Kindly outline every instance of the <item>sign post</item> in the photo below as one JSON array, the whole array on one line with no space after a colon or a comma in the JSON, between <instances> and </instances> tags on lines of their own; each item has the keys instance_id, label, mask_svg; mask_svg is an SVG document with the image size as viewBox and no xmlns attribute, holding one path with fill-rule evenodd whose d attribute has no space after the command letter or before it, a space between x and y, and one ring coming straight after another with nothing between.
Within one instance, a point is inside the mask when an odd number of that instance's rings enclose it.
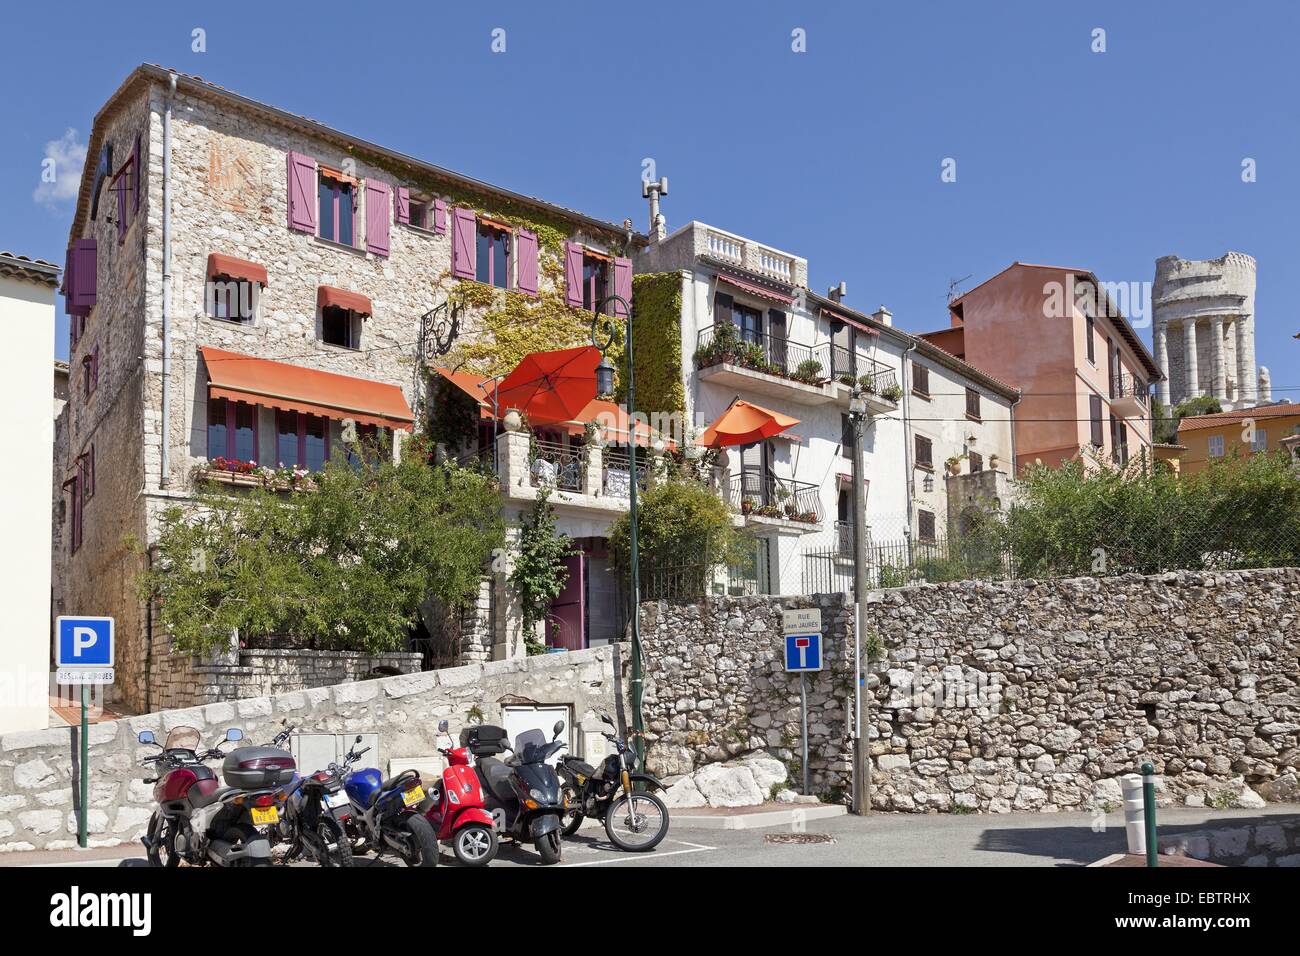
<instances>
[{"instance_id":1,"label":"sign post","mask_svg":"<svg viewBox=\"0 0 1300 956\"><path fill-rule=\"evenodd\" d=\"M799 673L800 683L802 742L802 791L806 796L811 790L808 745L807 671L822 671L822 626L820 608L783 610L783 632L785 648L785 671Z\"/></svg>"},{"instance_id":2,"label":"sign post","mask_svg":"<svg viewBox=\"0 0 1300 956\"><path fill-rule=\"evenodd\" d=\"M56 682L63 685L80 685L81 697L78 844L84 849L88 842L88 754L90 685L110 685L114 679L114 619L105 617L59 616L56 622Z\"/></svg>"}]
</instances>

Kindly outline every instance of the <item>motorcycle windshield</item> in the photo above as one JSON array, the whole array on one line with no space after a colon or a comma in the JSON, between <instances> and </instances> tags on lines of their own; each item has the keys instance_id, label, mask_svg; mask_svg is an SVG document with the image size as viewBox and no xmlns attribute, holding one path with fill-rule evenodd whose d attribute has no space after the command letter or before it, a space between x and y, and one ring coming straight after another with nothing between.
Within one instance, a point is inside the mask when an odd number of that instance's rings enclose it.
<instances>
[{"instance_id":1,"label":"motorcycle windshield","mask_svg":"<svg viewBox=\"0 0 1300 956\"><path fill-rule=\"evenodd\" d=\"M168 734L163 745L164 750L180 749L193 751L197 748L201 740L201 733L197 728L186 726L176 726Z\"/></svg>"}]
</instances>

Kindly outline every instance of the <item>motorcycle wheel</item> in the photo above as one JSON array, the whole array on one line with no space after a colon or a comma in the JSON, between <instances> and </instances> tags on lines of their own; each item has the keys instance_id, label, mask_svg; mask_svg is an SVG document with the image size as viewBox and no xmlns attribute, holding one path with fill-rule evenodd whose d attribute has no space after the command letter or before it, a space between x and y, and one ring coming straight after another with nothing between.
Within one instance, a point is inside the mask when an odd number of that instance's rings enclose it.
<instances>
[{"instance_id":1,"label":"motorcycle wheel","mask_svg":"<svg viewBox=\"0 0 1300 956\"><path fill-rule=\"evenodd\" d=\"M422 815L408 813L402 825L411 837L412 853L405 858L408 866L434 867L438 865L439 847L436 835L431 825Z\"/></svg>"},{"instance_id":2,"label":"motorcycle wheel","mask_svg":"<svg viewBox=\"0 0 1300 956\"><path fill-rule=\"evenodd\" d=\"M157 843L148 850L147 857L150 867L173 868L179 866L180 859L175 850L176 832L176 824L166 818L162 818L159 828L160 832L157 836Z\"/></svg>"},{"instance_id":3,"label":"motorcycle wheel","mask_svg":"<svg viewBox=\"0 0 1300 956\"><path fill-rule=\"evenodd\" d=\"M224 840L232 844L246 844L256 840L265 838L252 824L237 824L227 829L223 836ZM272 862L268 859L259 859L252 861L246 859L230 864L235 867L245 867L270 866Z\"/></svg>"},{"instance_id":4,"label":"motorcycle wheel","mask_svg":"<svg viewBox=\"0 0 1300 956\"><path fill-rule=\"evenodd\" d=\"M559 830L555 830L543 835L535 843L535 847L544 865L552 865L560 862L562 855L562 845L561 834Z\"/></svg>"},{"instance_id":5,"label":"motorcycle wheel","mask_svg":"<svg viewBox=\"0 0 1300 956\"><path fill-rule=\"evenodd\" d=\"M325 815L320 821L317 828L317 837L320 843L322 859L318 859L318 863L323 866L351 867L353 862L352 855L352 844L337 821ZM334 850L329 849L330 844L334 844Z\"/></svg>"},{"instance_id":6,"label":"motorcycle wheel","mask_svg":"<svg viewBox=\"0 0 1300 956\"><path fill-rule=\"evenodd\" d=\"M630 795L624 794L615 800L607 809L604 820L606 832L611 841L622 850L630 852L645 852L657 846L666 836L669 826L668 809L659 797L647 791L635 791Z\"/></svg>"},{"instance_id":7,"label":"motorcycle wheel","mask_svg":"<svg viewBox=\"0 0 1300 956\"><path fill-rule=\"evenodd\" d=\"M585 818L585 814L580 807L580 796L576 788L566 785L563 789L566 805L573 808L566 813L563 819L562 837L568 838L578 831Z\"/></svg>"},{"instance_id":8,"label":"motorcycle wheel","mask_svg":"<svg viewBox=\"0 0 1300 956\"><path fill-rule=\"evenodd\" d=\"M481 824L469 824L456 831L452 841L454 853L458 861L467 866L478 867L486 866L495 858L499 845L495 829Z\"/></svg>"}]
</instances>

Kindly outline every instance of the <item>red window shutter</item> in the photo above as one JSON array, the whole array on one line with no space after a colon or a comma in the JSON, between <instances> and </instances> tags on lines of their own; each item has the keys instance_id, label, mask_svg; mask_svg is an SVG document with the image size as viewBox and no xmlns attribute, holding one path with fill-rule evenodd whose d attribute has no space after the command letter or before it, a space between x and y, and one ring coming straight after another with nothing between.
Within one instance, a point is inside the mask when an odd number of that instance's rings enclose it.
<instances>
[{"instance_id":1,"label":"red window shutter","mask_svg":"<svg viewBox=\"0 0 1300 956\"><path fill-rule=\"evenodd\" d=\"M138 211L140 202L143 172L141 162L141 135L137 134L134 143L132 155L132 211Z\"/></svg>"},{"instance_id":2,"label":"red window shutter","mask_svg":"<svg viewBox=\"0 0 1300 956\"><path fill-rule=\"evenodd\" d=\"M583 304L583 247L577 243L566 241L565 246L565 270L566 286L565 291L566 305L576 308L581 308Z\"/></svg>"},{"instance_id":3,"label":"red window shutter","mask_svg":"<svg viewBox=\"0 0 1300 956\"><path fill-rule=\"evenodd\" d=\"M368 179L365 184L366 216L366 250L376 255L388 257L390 249L390 186L386 183Z\"/></svg>"},{"instance_id":4,"label":"red window shutter","mask_svg":"<svg viewBox=\"0 0 1300 956\"><path fill-rule=\"evenodd\" d=\"M434 200L434 214L433 231L437 234L445 234L447 229L447 206L443 199L439 198Z\"/></svg>"},{"instance_id":5,"label":"red window shutter","mask_svg":"<svg viewBox=\"0 0 1300 956\"><path fill-rule=\"evenodd\" d=\"M314 234L317 230L317 209L316 164L313 158L290 151L287 155L287 189L288 225L290 229Z\"/></svg>"},{"instance_id":6,"label":"red window shutter","mask_svg":"<svg viewBox=\"0 0 1300 956\"><path fill-rule=\"evenodd\" d=\"M78 315L87 315L96 302L97 274L97 248L95 239L80 239L73 242L72 257L72 276L71 285L72 293L68 304L69 312Z\"/></svg>"},{"instance_id":7,"label":"red window shutter","mask_svg":"<svg viewBox=\"0 0 1300 956\"><path fill-rule=\"evenodd\" d=\"M517 278L517 291L532 297L538 295L538 240L535 232L519 228L516 235L515 246L518 267Z\"/></svg>"},{"instance_id":8,"label":"red window shutter","mask_svg":"<svg viewBox=\"0 0 1300 956\"><path fill-rule=\"evenodd\" d=\"M410 198L409 189L405 187L399 187L394 191L395 205L394 209L396 222L404 224L409 224L410 220Z\"/></svg>"},{"instance_id":9,"label":"red window shutter","mask_svg":"<svg viewBox=\"0 0 1300 956\"><path fill-rule=\"evenodd\" d=\"M452 269L454 277L474 279L476 275L476 216L472 210L461 208L452 208Z\"/></svg>"},{"instance_id":10,"label":"red window shutter","mask_svg":"<svg viewBox=\"0 0 1300 956\"><path fill-rule=\"evenodd\" d=\"M617 257L614 261L613 286L613 294L620 297L630 309L632 302L632 279L633 271L631 259ZM612 303L614 314L621 318L627 318L627 310L617 300Z\"/></svg>"}]
</instances>

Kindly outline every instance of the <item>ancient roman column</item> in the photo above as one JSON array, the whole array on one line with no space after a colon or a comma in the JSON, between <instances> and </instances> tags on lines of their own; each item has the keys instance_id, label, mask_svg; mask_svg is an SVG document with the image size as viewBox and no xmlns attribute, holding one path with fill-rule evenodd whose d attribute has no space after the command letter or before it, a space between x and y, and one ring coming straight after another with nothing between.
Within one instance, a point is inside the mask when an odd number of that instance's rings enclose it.
<instances>
[{"instance_id":1,"label":"ancient roman column","mask_svg":"<svg viewBox=\"0 0 1300 956\"><path fill-rule=\"evenodd\" d=\"M1183 321L1184 348L1185 398L1191 398L1199 395L1200 391L1196 337L1196 322L1194 318L1188 318Z\"/></svg>"},{"instance_id":2,"label":"ancient roman column","mask_svg":"<svg viewBox=\"0 0 1300 956\"><path fill-rule=\"evenodd\" d=\"M1247 341L1248 323L1243 316L1238 316L1235 320L1237 372L1237 407L1253 404L1255 400L1253 357L1253 350L1249 348Z\"/></svg>"},{"instance_id":3,"label":"ancient roman column","mask_svg":"<svg viewBox=\"0 0 1300 956\"><path fill-rule=\"evenodd\" d=\"M1154 329L1154 343L1155 355L1157 366L1166 373L1157 385L1157 396L1160 403L1167 408L1169 404L1170 393L1169 388L1167 352L1167 343L1166 339L1167 331L1166 323L1157 322Z\"/></svg>"},{"instance_id":4,"label":"ancient roman column","mask_svg":"<svg viewBox=\"0 0 1300 956\"><path fill-rule=\"evenodd\" d=\"M1223 341L1224 333L1224 318L1220 315L1215 315L1211 317L1212 353L1212 395L1221 402L1226 401L1226 371L1224 359L1224 345Z\"/></svg>"}]
</instances>

